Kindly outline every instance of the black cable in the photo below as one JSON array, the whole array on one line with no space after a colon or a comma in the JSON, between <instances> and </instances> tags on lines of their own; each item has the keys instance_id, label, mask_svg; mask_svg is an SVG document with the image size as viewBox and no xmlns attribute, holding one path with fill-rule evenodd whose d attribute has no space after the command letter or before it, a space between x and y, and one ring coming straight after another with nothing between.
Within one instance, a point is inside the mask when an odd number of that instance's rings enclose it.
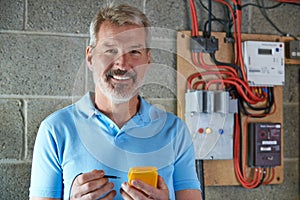
<instances>
[{"instance_id":1,"label":"black cable","mask_svg":"<svg viewBox=\"0 0 300 200\"><path fill-rule=\"evenodd\" d=\"M239 143L240 147L244 147L243 146L243 136L242 132L243 134L242 125L242 117L241 112L238 112L238 120L240 131L239 129L240 135L240 145ZM243 153L242 148L240 148L240 161L239 165L240 169L243 169ZM245 170L242 170L242 172L241 172L243 175L244 176L243 172Z\"/></svg>"},{"instance_id":2,"label":"black cable","mask_svg":"<svg viewBox=\"0 0 300 200\"><path fill-rule=\"evenodd\" d=\"M280 30L275 24L268 16L267 11L266 13L266 9L264 5L264 0L261 0L261 3L262 5L260 9L262 14L269 23L270 23L272 27L276 29L276 31L280 33L283 36L289 36L293 37L296 41L297 39L298 38L290 34L288 34Z\"/></svg>"},{"instance_id":3,"label":"black cable","mask_svg":"<svg viewBox=\"0 0 300 200\"><path fill-rule=\"evenodd\" d=\"M279 3L272 6L267 7L266 5L264 8L266 9L273 9L279 7L279 6L287 4L292 5L300 6L300 5L299 3L283 2L279 2ZM260 8L262 8L264 7L263 6L253 3L247 3L241 6L243 8L248 6L252 6Z\"/></svg>"},{"instance_id":4,"label":"black cable","mask_svg":"<svg viewBox=\"0 0 300 200\"><path fill-rule=\"evenodd\" d=\"M227 19L227 24L226 37L233 37L232 34L231 30L233 25L233 19L230 17L232 17L230 11L228 7L224 5L222 5L226 7L225 8L227 15L228 21Z\"/></svg>"},{"instance_id":5,"label":"black cable","mask_svg":"<svg viewBox=\"0 0 300 200\"><path fill-rule=\"evenodd\" d=\"M268 93L267 106L263 107L259 107L259 108L254 107L243 99L236 91L235 93L236 97L238 100L239 108L240 108L242 113L247 116L250 116L254 118L261 118L265 117L264 114L268 114L270 113L272 108L274 104L274 92L272 87L269 87L268 89ZM261 114L256 115L249 112L248 109L251 109L255 111L265 111ZM247 107L246 109L245 105L246 103Z\"/></svg>"},{"instance_id":6,"label":"black cable","mask_svg":"<svg viewBox=\"0 0 300 200\"><path fill-rule=\"evenodd\" d=\"M242 113L247 116L252 115L251 113L247 111L247 108L246 110L244 103L245 105L245 101L238 93L236 94L238 101L239 109L239 113ZM257 118L262 118L265 116L260 115L262 116L257 116Z\"/></svg>"},{"instance_id":7,"label":"black cable","mask_svg":"<svg viewBox=\"0 0 300 200\"><path fill-rule=\"evenodd\" d=\"M208 12L209 12L209 9L205 6L201 0L199 0L201 6ZM211 14L213 18L217 18L212 12Z\"/></svg>"},{"instance_id":8,"label":"black cable","mask_svg":"<svg viewBox=\"0 0 300 200\"><path fill-rule=\"evenodd\" d=\"M71 198L72 192L72 187L75 180L78 176L82 174L83 173L80 173L78 174L74 177L70 186L69 193L69 195L68 200L72 199Z\"/></svg>"},{"instance_id":9,"label":"black cable","mask_svg":"<svg viewBox=\"0 0 300 200\"><path fill-rule=\"evenodd\" d=\"M244 105L244 100L239 96L237 97L238 101L239 109L241 110L241 114L242 113L245 115L250 115L250 114L246 109Z\"/></svg>"},{"instance_id":10,"label":"black cable","mask_svg":"<svg viewBox=\"0 0 300 200\"><path fill-rule=\"evenodd\" d=\"M221 62L217 60L214 53L212 53L210 54L211 58L216 65L227 66L231 67L237 71L238 73L239 78L242 80L244 80L242 76L241 68L236 65L232 63L227 63Z\"/></svg>"},{"instance_id":11,"label":"black cable","mask_svg":"<svg viewBox=\"0 0 300 200\"><path fill-rule=\"evenodd\" d=\"M207 37L210 37L211 36L211 32L212 18L212 0L208 0L208 10L209 8L208 15L208 26Z\"/></svg>"},{"instance_id":12,"label":"black cable","mask_svg":"<svg viewBox=\"0 0 300 200\"><path fill-rule=\"evenodd\" d=\"M209 21L209 19L205 22L203 30L204 30L204 36L206 36L210 35L209 31L207 27L209 23L210 20L215 21L219 23L225 27L224 29L227 37L232 37L231 29L233 24L229 10L227 7L228 6L225 6L226 10L226 13L228 17L228 20L218 18L213 14L212 9L210 12L210 9L205 6L201 0L199 0L200 3L203 8L209 13L210 13L210 19Z\"/></svg>"},{"instance_id":13,"label":"black cable","mask_svg":"<svg viewBox=\"0 0 300 200\"><path fill-rule=\"evenodd\" d=\"M197 160L199 159L195 160L196 164L196 170L198 178L200 182L202 195L202 200L205 200L205 192L204 177L203 161L204 160Z\"/></svg>"},{"instance_id":14,"label":"black cable","mask_svg":"<svg viewBox=\"0 0 300 200\"><path fill-rule=\"evenodd\" d=\"M231 23L227 21L229 20L226 20L218 18L214 18L210 20L212 21L210 22L214 22L215 21L223 25L224 26L229 23ZM204 25L204 30L206 30L209 23L209 20L207 20Z\"/></svg>"},{"instance_id":15,"label":"black cable","mask_svg":"<svg viewBox=\"0 0 300 200\"><path fill-rule=\"evenodd\" d=\"M257 188L262 185L266 176L266 168L263 168L263 174L259 183L255 188Z\"/></svg>"},{"instance_id":16,"label":"black cable","mask_svg":"<svg viewBox=\"0 0 300 200\"><path fill-rule=\"evenodd\" d=\"M242 97L238 97L239 108L243 111L241 111L244 115L253 117L254 118L262 118L266 116L263 115L255 115L251 116L253 115L249 112L247 110L244 104L245 104L245 102L243 98Z\"/></svg>"},{"instance_id":17,"label":"black cable","mask_svg":"<svg viewBox=\"0 0 300 200\"><path fill-rule=\"evenodd\" d=\"M225 26L226 23L227 25L228 21L220 18L214 18L210 20L213 22L215 21L218 22L222 25ZM209 23L209 20L207 20L204 25L204 27L206 30Z\"/></svg>"},{"instance_id":18,"label":"black cable","mask_svg":"<svg viewBox=\"0 0 300 200\"><path fill-rule=\"evenodd\" d=\"M239 108L244 115L253 117L254 118L261 118L265 117L263 114L269 114L274 104L274 92L272 87L269 87L268 89L268 93L267 106L258 108L254 107L243 99L238 93L235 87L233 86L231 86L227 89L226 90L230 92L231 96L235 96L238 100ZM261 115L254 115L247 110L250 109L251 109L255 111L264 111L264 113ZM246 109L245 105L245 103L248 107Z\"/></svg>"},{"instance_id":19,"label":"black cable","mask_svg":"<svg viewBox=\"0 0 300 200\"><path fill-rule=\"evenodd\" d=\"M246 110L244 103L245 105L245 101L241 98L239 98L239 106L242 110L243 114L247 116L251 116L253 118L264 118L266 113L255 115L247 111L247 108Z\"/></svg>"},{"instance_id":20,"label":"black cable","mask_svg":"<svg viewBox=\"0 0 300 200\"><path fill-rule=\"evenodd\" d=\"M251 103L245 102L249 109L250 108L251 110L258 111L264 111L264 114L269 114L273 105L274 105L274 99L273 88L269 87L268 86L268 91L267 102L268 102L266 106L264 107L255 107L250 104Z\"/></svg>"},{"instance_id":21,"label":"black cable","mask_svg":"<svg viewBox=\"0 0 300 200\"><path fill-rule=\"evenodd\" d=\"M288 4L298 6L300 6L300 3L294 3L288 2L284 2L284 4Z\"/></svg>"},{"instance_id":22,"label":"black cable","mask_svg":"<svg viewBox=\"0 0 300 200\"><path fill-rule=\"evenodd\" d=\"M276 31L280 33L283 36L290 36L294 38L295 40L299 40L295 36L287 33L285 33L278 28L274 23L268 16L266 12L266 9L273 9L285 4L288 4L300 6L300 4L295 3L291 3L285 2L286 3L280 2L272 6L267 7L266 5L265 7L263 0L261 0L262 4L262 5L252 3L248 3L241 6L243 8L248 6L252 6L260 8L262 14L265 18L271 25L272 27L276 29Z\"/></svg>"},{"instance_id":23,"label":"black cable","mask_svg":"<svg viewBox=\"0 0 300 200\"><path fill-rule=\"evenodd\" d=\"M260 5L252 3L248 3L241 6L243 8L248 6L252 6L260 8L269 9L273 9L278 7L284 4L284 3L281 2L272 6L266 7L264 7Z\"/></svg>"},{"instance_id":24,"label":"black cable","mask_svg":"<svg viewBox=\"0 0 300 200\"><path fill-rule=\"evenodd\" d=\"M266 10L264 6L264 2L265 1L261 0L261 3L262 5L260 9L262 14L269 23L282 35L284 36L287 34L283 32L273 23L273 22L268 16L266 12Z\"/></svg>"}]
</instances>

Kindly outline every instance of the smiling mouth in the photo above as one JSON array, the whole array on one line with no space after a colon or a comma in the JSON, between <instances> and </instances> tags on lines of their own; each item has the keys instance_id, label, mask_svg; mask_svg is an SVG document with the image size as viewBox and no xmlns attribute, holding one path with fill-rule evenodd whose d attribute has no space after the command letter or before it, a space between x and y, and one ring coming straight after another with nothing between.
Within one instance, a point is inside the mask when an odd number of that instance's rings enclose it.
<instances>
[{"instance_id":1,"label":"smiling mouth","mask_svg":"<svg viewBox=\"0 0 300 200\"><path fill-rule=\"evenodd\" d=\"M130 77L124 76L112 75L114 76L109 76L112 78L118 80L128 80L132 78Z\"/></svg>"},{"instance_id":2,"label":"smiling mouth","mask_svg":"<svg viewBox=\"0 0 300 200\"><path fill-rule=\"evenodd\" d=\"M135 73L131 73L126 70L122 70L118 69L116 70L111 70L106 73L106 78L108 79L112 78L116 80L123 81L133 79L134 81L136 76Z\"/></svg>"}]
</instances>

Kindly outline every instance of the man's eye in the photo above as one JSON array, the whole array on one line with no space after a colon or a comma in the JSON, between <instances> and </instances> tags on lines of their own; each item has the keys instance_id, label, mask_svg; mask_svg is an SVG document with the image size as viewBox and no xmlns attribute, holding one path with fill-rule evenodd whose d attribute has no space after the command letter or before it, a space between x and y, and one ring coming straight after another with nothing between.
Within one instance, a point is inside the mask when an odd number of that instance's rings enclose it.
<instances>
[{"instance_id":1,"label":"man's eye","mask_svg":"<svg viewBox=\"0 0 300 200\"><path fill-rule=\"evenodd\" d=\"M105 51L105 53L114 54L118 53L118 50L116 49L109 49Z\"/></svg>"},{"instance_id":2,"label":"man's eye","mask_svg":"<svg viewBox=\"0 0 300 200\"><path fill-rule=\"evenodd\" d=\"M139 50L131 50L130 53L134 55L140 55L141 53L141 51Z\"/></svg>"}]
</instances>

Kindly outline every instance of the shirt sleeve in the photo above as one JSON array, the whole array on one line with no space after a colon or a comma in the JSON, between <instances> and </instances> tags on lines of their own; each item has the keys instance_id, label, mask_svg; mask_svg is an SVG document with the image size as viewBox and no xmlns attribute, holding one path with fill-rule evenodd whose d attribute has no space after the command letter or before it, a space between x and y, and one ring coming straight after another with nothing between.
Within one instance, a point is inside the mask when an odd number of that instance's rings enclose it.
<instances>
[{"instance_id":1,"label":"shirt sleeve","mask_svg":"<svg viewBox=\"0 0 300 200\"><path fill-rule=\"evenodd\" d=\"M197 176L196 171L195 162L194 149L189 132L189 131L184 122L180 130L181 131L178 143L180 147L180 152L177 156L174 166L174 172L173 176L174 180L174 190L177 191L179 190L194 189L200 190L200 183Z\"/></svg>"},{"instance_id":2,"label":"shirt sleeve","mask_svg":"<svg viewBox=\"0 0 300 200\"><path fill-rule=\"evenodd\" d=\"M57 142L52 129L44 122L42 122L37 135L34 148L33 155L32 163L31 180L29 192L31 197L39 197L58 198L62 198L63 190L62 171L59 159L58 148Z\"/></svg>"}]
</instances>

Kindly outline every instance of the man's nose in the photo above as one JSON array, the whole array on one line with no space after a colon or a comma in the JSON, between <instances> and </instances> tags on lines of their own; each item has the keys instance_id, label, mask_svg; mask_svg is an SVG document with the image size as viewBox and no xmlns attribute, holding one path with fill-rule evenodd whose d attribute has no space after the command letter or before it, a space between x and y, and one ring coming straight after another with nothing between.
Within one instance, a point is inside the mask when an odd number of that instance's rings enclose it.
<instances>
[{"instance_id":1,"label":"man's nose","mask_svg":"<svg viewBox=\"0 0 300 200\"><path fill-rule=\"evenodd\" d=\"M119 54L115 60L115 65L116 65L121 68L123 69L127 69L129 67L128 63L129 59L129 57L128 53L124 52L123 51L120 55Z\"/></svg>"}]
</instances>

